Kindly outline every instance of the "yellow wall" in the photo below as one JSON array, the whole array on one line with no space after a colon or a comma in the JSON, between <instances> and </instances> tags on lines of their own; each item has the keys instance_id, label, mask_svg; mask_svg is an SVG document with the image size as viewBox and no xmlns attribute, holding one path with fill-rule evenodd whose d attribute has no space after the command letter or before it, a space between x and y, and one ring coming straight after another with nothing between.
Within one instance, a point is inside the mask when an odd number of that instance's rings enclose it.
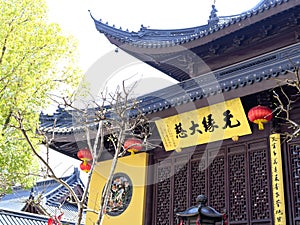
<instances>
[{"instance_id":1,"label":"yellow wall","mask_svg":"<svg viewBox=\"0 0 300 225\"><path fill-rule=\"evenodd\" d=\"M147 153L141 153L133 155L119 158L115 173L121 172L127 174L130 178L132 182L133 186L132 196L130 204L124 212L118 216L113 216L105 215L103 225L115 225L119 224L142 225L144 222L145 198L146 192L146 179ZM100 201L103 188L107 180L107 178L111 168L111 160L98 163L92 175L91 185L90 189L88 205L88 209L99 211ZM86 219L86 225L92 225L96 222L97 218L97 214L91 212L87 212Z\"/></svg>"}]
</instances>

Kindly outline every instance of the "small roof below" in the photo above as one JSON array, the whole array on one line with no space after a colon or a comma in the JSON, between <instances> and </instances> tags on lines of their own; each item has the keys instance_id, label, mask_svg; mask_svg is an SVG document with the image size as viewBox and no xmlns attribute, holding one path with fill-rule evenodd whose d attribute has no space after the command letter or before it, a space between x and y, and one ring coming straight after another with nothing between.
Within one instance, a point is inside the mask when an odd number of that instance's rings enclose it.
<instances>
[{"instance_id":1,"label":"small roof below","mask_svg":"<svg viewBox=\"0 0 300 225\"><path fill-rule=\"evenodd\" d=\"M31 213L17 211L13 210L9 210L0 208L0 224L3 225L47 225L48 223L48 217ZM64 224L75 225L75 223L71 222L62 221Z\"/></svg>"},{"instance_id":2,"label":"small roof below","mask_svg":"<svg viewBox=\"0 0 300 225\"><path fill-rule=\"evenodd\" d=\"M69 202L68 201L69 193L67 189L60 184L53 180L38 181L32 189L28 190L18 187L14 188L13 193L3 196L0 201L0 209L10 210L17 211L28 211L34 213L40 214L44 214L48 213L51 215L55 215L60 206L63 213L64 212L63 220L71 222L76 221L77 215L77 206ZM79 176L79 170L75 167L74 173L69 176L62 178L78 195L80 197L84 189L84 185ZM37 198L41 201L39 204L36 204Z\"/></svg>"}]
</instances>

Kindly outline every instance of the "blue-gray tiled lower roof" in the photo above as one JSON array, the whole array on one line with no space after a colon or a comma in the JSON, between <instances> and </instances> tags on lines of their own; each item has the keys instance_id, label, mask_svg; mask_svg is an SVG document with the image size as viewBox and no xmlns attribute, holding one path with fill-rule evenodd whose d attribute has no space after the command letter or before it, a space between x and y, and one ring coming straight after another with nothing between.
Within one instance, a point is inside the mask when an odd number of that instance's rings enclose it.
<instances>
[{"instance_id":1,"label":"blue-gray tiled lower roof","mask_svg":"<svg viewBox=\"0 0 300 225\"><path fill-rule=\"evenodd\" d=\"M48 217L34 214L17 211L1 209L0 207L0 225L47 225ZM62 221L62 225L67 225L65 224L71 225L75 225L75 223L73 222L66 222Z\"/></svg>"},{"instance_id":2,"label":"blue-gray tiled lower roof","mask_svg":"<svg viewBox=\"0 0 300 225\"><path fill-rule=\"evenodd\" d=\"M48 218L47 217L34 214L30 213L26 213L18 211L15 211L0 209L0 225L47 225Z\"/></svg>"},{"instance_id":3,"label":"blue-gray tiled lower roof","mask_svg":"<svg viewBox=\"0 0 300 225\"><path fill-rule=\"evenodd\" d=\"M69 191L65 187L53 180L48 180L44 181L40 181L30 190L25 190L21 188L17 188L13 190L13 193L3 196L0 202L0 208L8 210L20 211L24 208L26 204L29 199L30 195L37 196L41 193L44 200L40 204L49 214L54 215L60 206L63 213L64 211L64 220L70 222L76 221L78 216L77 207L75 204L68 203L67 201L62 200L69 196ZM84 189L84 185L79 176L79 170L75 167L74 173L69 176L62 178L72 189L79 188L83 191ZM63 205L60 203L63 202Z\"/></svg>"},{"instance_id":4,"label":"blue-gray tiled lower roof","mask_svg":"<svg viewBox=\"0 0 300 225\"><path fill-rule=\"evenodd\" d=\"M237 89L263 82L267 80L282 78L290 71L294 71L295 67L300 65L300 42L291 46L266 54L253 58L249 60L214 71L205 74L177 84L146 95L138 98L140 110L146 115L161 111L201 99L231 91ZM83 132L85 128L83 124L77 123L72 111L61 109L53 115L41 114L40 120L42 130L49 133L53 132L57 135L64 135ZM90 123L89 128L96 127L97 123ZM52 127L56 119L56 128ZM135 112L131 112L133 117ZM91 108L91 113L94 111Z\"/></svg>"}]
</instances>

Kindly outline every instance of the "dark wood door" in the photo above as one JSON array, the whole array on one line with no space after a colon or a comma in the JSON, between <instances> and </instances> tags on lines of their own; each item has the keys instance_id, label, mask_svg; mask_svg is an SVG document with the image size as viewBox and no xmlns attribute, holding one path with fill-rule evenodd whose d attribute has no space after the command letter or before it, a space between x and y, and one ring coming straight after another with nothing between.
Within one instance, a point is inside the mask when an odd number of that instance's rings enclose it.
<instances>
[{"instance_id":1,"label":"dark wood door","mask_svg":"<svg viewBox=\"0 0 300 225\"><path fill-rule=\"evenodd\" d=\"M152 225L171 225L176 224L175 217L175 211L182 211L195 204L196 197L200 194L205 194L209 200L208 204L221 212L225 209L228 211L229 219L229 223L243 225L249 224L254 225L271 225L273 216L272 211L272 199L269 151L268 138L258 140L233 142L226 142L218 147L198 146L196 150L184 150L180 153L156 153L154 156L154 171L155 183L153 191L153 210Z\"/></svg>"},{"instance_id":2,"label":"dark wood door","mask_svg":"<svg viewBox=\"0 0 300 225\"><path fill-rule=\"evenodd\" d=\"M286 208L288 224L295 225L300 225L300 141L296 142L290 143L285 143L285 148L283 152L284 162L283 169L285 177L286 204Z\"/></svg>"}]
</instances>

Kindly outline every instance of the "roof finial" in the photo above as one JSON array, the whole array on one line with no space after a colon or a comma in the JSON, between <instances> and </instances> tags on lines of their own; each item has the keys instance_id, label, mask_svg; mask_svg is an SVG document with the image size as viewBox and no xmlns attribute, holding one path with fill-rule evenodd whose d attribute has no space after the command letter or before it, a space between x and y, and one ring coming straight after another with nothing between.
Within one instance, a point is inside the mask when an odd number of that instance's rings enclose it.
<instances>
[{"instance_id":1,"label":"roof finial","mask_svg":"<svg viewBox=\"0 0 300 225\"><path fill-rule=\"evenodd\" d=\"M209 27L211 27L215 25L219 22L219 19L217 15L217 10L215 6L216 0L214 0L214 5L213 3L212 8L209 18L208 23Z\"/></svg>"}]
</instances>

